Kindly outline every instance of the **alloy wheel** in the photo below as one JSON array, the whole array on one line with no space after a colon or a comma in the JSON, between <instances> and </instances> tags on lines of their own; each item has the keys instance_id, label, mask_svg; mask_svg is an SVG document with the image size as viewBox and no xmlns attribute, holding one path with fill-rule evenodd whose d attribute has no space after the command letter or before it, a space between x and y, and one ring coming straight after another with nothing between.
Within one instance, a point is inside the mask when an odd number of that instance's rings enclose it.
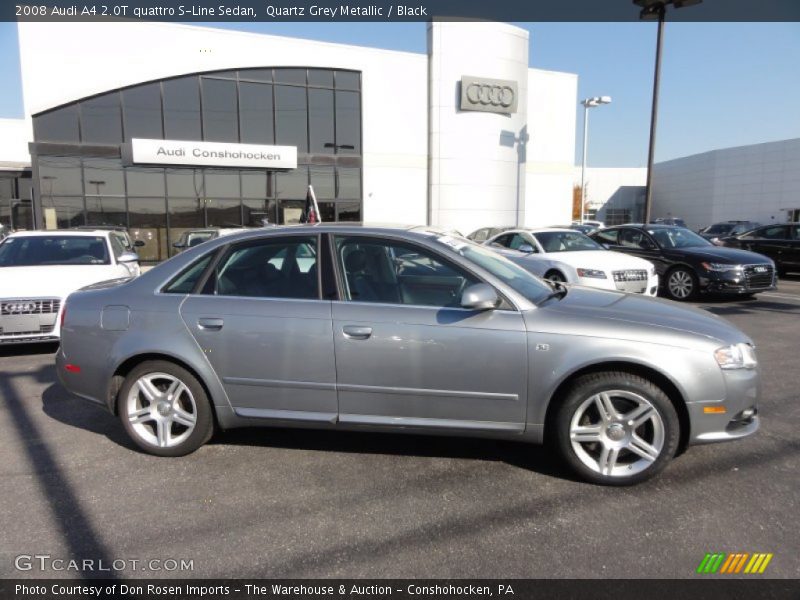
<instances>
[{"instance_id":1,"label":"alloy wheel","mask_svg":"<svg viewBox=\"0 0 800 600\"><path fill-rule=\"evenodd\" d=\"M592 395L582 403L574 413L570 423L569 433L571 446L578 459L591 470L603 476L623 478L635 475L649 468L661 455L665 442L665 426L662 416L653 404L642 395L624 390L609 390Z\"/></svg>"},{"instance_id":2,"label":"alloy wheel","mask_svg":"<svg viewBox=\"0 0 800 600\"><path fill-rule=\"evenodd\" d=\"M691 274L684 270L676 270L670 274L668 281L668 290L673 297L681 300L689 298L692 294L694 290L694 282Z\"/></svg>"},{"instance_id":3,"label":"alloy wheel","mask_svg":"<svg viewBox=\"0 0 800 600\"><path fill-rule=\"evenodd\" d=\"M125 403L126 416L134 433L144 442L150 445L162 448L169 448L179 445L188 438L195 429L198 413L194 396L186 384L173 375L161 372L146 373L139 377L129 391Z\"/></svg>"}]
</instances>

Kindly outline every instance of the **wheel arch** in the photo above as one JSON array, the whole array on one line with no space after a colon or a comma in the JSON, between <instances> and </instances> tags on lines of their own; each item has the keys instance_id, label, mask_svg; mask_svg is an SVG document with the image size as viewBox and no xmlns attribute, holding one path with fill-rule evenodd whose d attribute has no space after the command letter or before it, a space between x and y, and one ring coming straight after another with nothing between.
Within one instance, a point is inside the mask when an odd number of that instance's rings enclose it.
<instances>
[{"instance_id":1,"label":"wheel arch","mask_svg":"<svg viewBox=\"0 0 800 600\"><path fill-rule=\"evenodd\" d=\"M207 382L198 369L194 367L189 363L173 355L162 352L142 352L130 356L119 363L115 368L109 384L106 400L107 405L112 414L117 415L117 397L127 375L136 367L144 362L160 360L170 362L184 369L193 375L203 388L208 398L215 427L219 426L214 398Z\"/></svg>"},{"instance_id":2,"label":"wheel arch","mask_svg":"<svg viewBox=\"0 0 800 600\"><path fill-rule=\"evenodd\" d=\"M579 378L588 374L612 371L624 372L639 376L651 381L661 389L667 395L674 407L678 416L680 428L680 436L677 454L683 453L689 442L691 430L691 423L685 397L676 384L666 375L654 367L638 363L619 360L595 363L586 365L572 372L562 379L548 400L544 423L544 438L550 437L553 431L553 423L559 406L572 384Z\"/></svg>"}]
</instances>

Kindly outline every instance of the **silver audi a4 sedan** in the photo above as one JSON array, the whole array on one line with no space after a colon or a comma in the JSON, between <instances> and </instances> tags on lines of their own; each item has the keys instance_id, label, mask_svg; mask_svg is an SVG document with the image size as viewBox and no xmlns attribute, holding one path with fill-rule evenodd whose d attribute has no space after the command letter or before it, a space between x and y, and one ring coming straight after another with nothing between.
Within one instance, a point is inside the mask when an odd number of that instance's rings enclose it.
<instances>
[{"instance_id":1,"label":"silver audi a4 sedan","mask_svg":"<svg viewBox=\"0 0 800 600\"><path fill-rule=\"evenodd\" d=\"M186 251L128 283L97 284L68 296L56 365L62 383L69 391L110 409L139 448L159 456L181 456L196 450L218 429L263 425L433 433L550 443L580 477L596 483L621 485L639 482L659 472L685 445L739 439L758 430L759 377L753 343L729 322L703 311L637 295L545 282L485 246L424 228L391 228L322 224L254 230L211 241Z\"/></svg>"}]
</instances>

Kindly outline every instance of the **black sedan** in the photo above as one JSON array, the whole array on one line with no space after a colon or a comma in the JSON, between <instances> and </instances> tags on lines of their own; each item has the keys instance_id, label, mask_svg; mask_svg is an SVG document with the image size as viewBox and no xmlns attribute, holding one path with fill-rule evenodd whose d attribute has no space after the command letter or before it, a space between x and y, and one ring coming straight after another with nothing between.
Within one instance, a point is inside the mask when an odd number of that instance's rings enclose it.
<instances>
[{"instance_id":1,"label":"black sedan","mask_svg":"<svg viewBox=\"0 0 800 600\"><path fill-rule=\"evenodd\" d=\"M760 254L743 250L716 246L688 229L681 227L652 224L648 225L632 224L601 229L589 236L610 249L641 257L653 263L659 276L661 287L669 297L675 300L690 300L700 292L747 295L775 289L776 285L775 265L772 260Z\"/></svg>"},{"instance_id":2,"label":"black sedan","mask_svg":"<svg viewBox=\"0 0 800 600\"><path fill-rule=\"evenodd\" d=\"M800 224L796 223L763 226L756 229L740 235L720 239L724 246L749 250L768 256L775 262L778 274L782 276L789 272L800 272Z\"/></svg>"}]
</instances>

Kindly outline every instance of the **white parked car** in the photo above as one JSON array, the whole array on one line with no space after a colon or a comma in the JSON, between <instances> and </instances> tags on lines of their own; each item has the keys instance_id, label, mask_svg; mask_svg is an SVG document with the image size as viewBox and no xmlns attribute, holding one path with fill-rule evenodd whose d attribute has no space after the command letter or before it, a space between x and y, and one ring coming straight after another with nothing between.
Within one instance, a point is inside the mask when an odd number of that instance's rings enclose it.
<instances>
[{"instance_id":1,"label":"white parked car","mask_svg":"<svg viewBox=\"0 0 800 600\"><path fill-rule=\"evenodd\" d=\"M658 276L652 263L641 258L610 251L580 232L565 228L543 228L539 229L517 229L506 231L487 240L484 244L494 247L529 271L546 279L599 288L656 296L658 289Z\"/></svg>"},{"instance_id":2,"label":"white parked car","mask_svg":"<svg viewBox=\"0 0 800 600\"><path fill-rule=\"evenodd\" d=\"M59 340L58 322L65 299L70 293L86 286L107 280L136 277L140 272L137 255L125 246L122 234L115 231L103 230L89 231L63 230L22 232L11 234L0 245L0 344L26 342L43 342Z\"/></svg>"}]
</instances>

